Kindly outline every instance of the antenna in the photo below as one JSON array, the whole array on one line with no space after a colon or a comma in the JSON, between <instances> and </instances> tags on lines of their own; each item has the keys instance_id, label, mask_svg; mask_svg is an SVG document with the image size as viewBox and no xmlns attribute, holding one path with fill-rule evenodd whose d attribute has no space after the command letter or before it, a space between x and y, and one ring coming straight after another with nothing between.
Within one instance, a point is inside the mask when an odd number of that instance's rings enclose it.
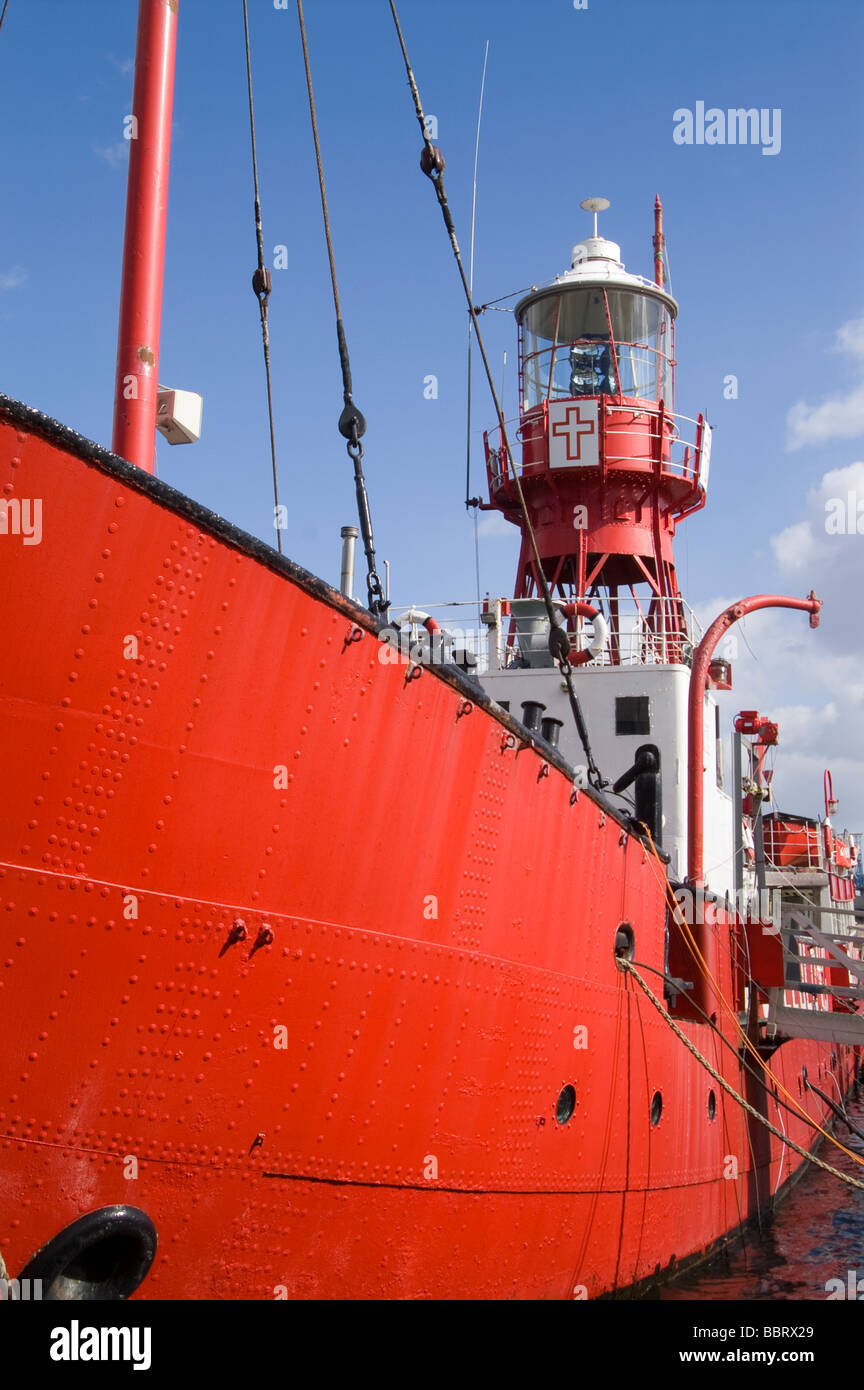
<instances>
[{"instance_id":1,"label":"antenna","mask_svg":"<svg viewBox=\"0 0 864 1390\"><path fill-rule=\"evenodd\" d=\"M665 247L665 237L663 231L663 212L662 203L658 193L655 197L654 213L655 229L653 240L655 271L655 282L661 289L664 285L664 271L663 262Z\"/></svg>"},{"instance_id":2,"label":"antenna","mask_svg":"<svg viewBox=\"0 0 864 1390\"><path fill-rule=\"evenodd\" d=\"M591 197L584 200L579 204L581 208L593 214L594 221L593 226L593 237L597 238L598 234L597 216L599 212L607 210L610 206L609 200L601 197Z\"/></svg>"},{"instance_id":3,"label":"antenna","mask_svg":"<svg viewBox=\"0 0 864 1390\"><path fill-rule=\"evenodd\" d=\"M489 46L487 39L485 50L480 93L475 143L469 264L469 289L473 298L473 284L476 216L477 174L478 167L480 134ZM473 319L469 313L467 356L466 485L466 508L472 504L471 491L471 431Z\"/></svg>"},{"instance_id":4,"label":"antenna","mask_svg":"<svg viewBox=\"0 0 864 1390\"><path fill-rule=\"evenodd\" d=\"M478 504L479 499L471 498L472 376L473 317L469 312L468 324L467 365L466 453L466 485L465 504L467 508L474 504L474 538L475 570L478 610L481 604ZM485 48L479 101L475 143L473 178L469 265L469 296L473 302L473 287L475 240L477 183L480 135L489 47L488 38Z\"/></svg>"}]
</instances>

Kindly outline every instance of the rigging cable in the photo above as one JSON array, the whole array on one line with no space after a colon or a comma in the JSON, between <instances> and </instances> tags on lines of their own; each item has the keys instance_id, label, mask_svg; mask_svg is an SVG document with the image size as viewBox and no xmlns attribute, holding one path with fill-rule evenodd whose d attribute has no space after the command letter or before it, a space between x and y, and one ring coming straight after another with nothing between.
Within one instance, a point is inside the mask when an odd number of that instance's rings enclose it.
<instances>
[{"instance_id":1,"label":"rigging cable","mask_svg":"<svg viewBox=\"0 0 864 1390\"><path fill-rule=\"evenodd\" d=\"M366 421L353 399L350 363L342 318L318 130L302 0L297 0L297 6L303 53L310 113L334 304L338 345L343 385L343 408L338 421L339 432L346 440L348 453L354 466L354 477L360 527L367 563L367 590L369 611L374 615L385 616L389 606L377 571L371 515L362 466L363 448L360 441L366 429Z\"/></svg>"},{"instance_id":2,"label":"rigging cable","mask_svg":"<svg viewBox=\"0 0 864 1390\"><path fill-rule=\"evenodd\" d=\"M283 554L274 426L268 314L268 303L272 285L271 273L264 263L263 240L257 158L247 0L243 0L243 8L247 81L254 188L254 211L258 258L258 263L252 278L252 287L259 305L265 370L274 497L274 523L277 533L278 553Z\"/></svg>"},{"instance_id":3,"label":"rigging cable","mask_svg":"<svg viewBox=\"0 0 864 1390\"><path fill-rule=\"evenodd\" d=\"M2 11L0 14L0 28L2 28L3 22L5 18L6 12L8 6L9 0L4 0Z\"/></svg>"},{"instance_id":4,"label":"rigging cable","mask_svg":"<svg viewBox=\"0 0 864 1390\"><path fill-rule=\"evenodd\" d=\"M864 1140L864 1132L851 1122L844 1108L839 1107L818 1087L808 1079L804 1082L806 1089L812 1090L831 1109L833 1114L846 1125L850 1132L855 1134L859 1139Z\"/></svg>"},{"instance_id":5,"label":"rigging cable","mask_svg":"<svg viewBox=\"0 0 864 1390\"><path fill-rule=\"evenodd\" d=\"M494 405L503 446L517 492L533 554L535 579L546 609L549 622L549 651L557 662L567 690L569 703L586 758L589 778L596 790L608 785L595 763L581 706L573 684L572 667L569 660L570 644L563 616L554 606L540 556L533 526L525 500L520 477L516 469L501 406L490 367L443 183L444 158L439 148L433 145L430 139L418 89L408 56L394 1L389 0L424 145L420 161L420 168L432 182L445 224L467 302L470 316Z\"/></svg>"}]
</instances>

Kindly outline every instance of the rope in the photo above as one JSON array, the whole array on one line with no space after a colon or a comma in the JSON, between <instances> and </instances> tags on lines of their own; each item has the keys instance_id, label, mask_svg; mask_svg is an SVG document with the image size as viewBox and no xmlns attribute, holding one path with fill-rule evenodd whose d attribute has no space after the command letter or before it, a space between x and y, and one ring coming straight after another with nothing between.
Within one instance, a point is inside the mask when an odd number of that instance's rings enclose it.
<instances>
[{"instance_id":1,"label":"rope","mask_svg":"<svg viewBox=\"0 0 864 1390\"><path fill-rule=\"evenodd\" d=\"M818 1087L808 1079L805 1084L808 1089L813 1091L831 1110L834 1115L846 1125L851 1132L864 1142L864 1132L850 1121L844 1108L839 1107Z\"/></svg>"},{"instance_id":2,"label":"rope","mask_svg":"<svg viewBox=\"0 0 864 1390\"><path fill-rule=\"evenodd\" d=\"M732 1053L739 1065L777 1106L786 1110L795 1118L804 1121L817 1132L824 1133L816 1121L805 1112L801 1113L787 1101L774 1094L774 1090L746 1059L741 1057L733 1042L719 1030L705 1010L693 1000L688 998L688 1004L698 1012L714 1033L716 1039ZM635 961L637 967L656 975L673 988L678 986L678 981L663 971L649 965L643 961ZM841 1111L837 1112L847 1125L848 1121ZM816 1089L810 1082L806 1083L810 1089ZM864 1132L860 1136L864 1141Z\"/></svg>"},{"instance_id":3,"label":"rope","mask_svg":"<svg viewBox=\"0 0 864 1390\"><path fill-rule=\"evenodd\" d=\"M336 321L337 338L343 385L343 409L338 422L338 429L347 442L347 449L354 466L354 479L360 526L367 562L367 589L369 610L374 614L384 615L389 607L377 571L371 515L362 466L363 449L360 441L366 429L366 421L353 399L350 363L343 324L331 232L312 81L302 0L297 0L297 6L303 53L310 114Z\"/></svg>"},{"instance_id":4,"label":"rope","mask_svg":"<svg viewBox=\"0 0 864 1390\"><path fill-rule=\"evenodd\" d=\"M0 28L2 28L2 25L5 18L6 12L8 6L9 0L4 0L2 12L0 12Z\"/></svg>"},{"instance_id":5,"label":"rope","mask_svg":"<svg viewBox=\"0 0 864 1390\"><path fill-rule=\"evenodd\" d=\"M736 1013L729 1004L707 966L676 900L650 832L646 826L646 832L655 860L662 875L668 906L680 929L696 965L703 975L712 985L722 1006L725 1010L746 1049L750 1052L769 1080L789 1101L793 1110L819 1133L854 1162L864 1167L864 1158L849 1149L808 1115L804 1108L771 1070L741 1026Z\"/></svg>"},{"instance_id":6,"label":"rope","mask_svg":"<svg viewBox=\"0 0 864 1390\"><path fill-rule=\"evenodd\" d=\"M265 370L273 483L274 499L274 521L277 533L278 553L283 554L279 500L272 390L268 314L268 302L272 287L272 279L269 269L264 265L263 233L260 202L252 80L247 0L243 0L243 9L247 82L254 189L254 212L258 259L258 264L252 278L252 287L259 305Z\"/></svg>"},{"instance_id":7,"label":"rope","mask_svg":"<svg viewBox=\"0 0 864 1390\"><path fill-rule=\"evenodd\" d=\"M826 1163L787 1137L741 1096L698 1050L659 1001L632 963L624 958L619 956L618 964L633 976L639 986L687 1049L730 1097L761 1123L776 1137L809 1162L851 1186L864 1191L864 1184Z\"/></svg>"},{"instance_id":8,"label":"rope","mask_svg":"<svg viewBox=\"0 0 864 1390\"><path fill-rule=\"evenodd\" d=\"M589 779L598 790L609 783L602 777L594 760L581 706L572 682L572 668L569 661L569 640L560 612L554 608L520 478L516 469L503 415L480 328L471 290L465 270L443 182L444 158L440 150L430 140L419 92L408 55L394 1L389 2L424 143L420 162L421 168L433 184L458 269L497 417L501 437L517 492L533 554L535 576L549 619L549 648L558 665L567 688L569 701L588 766Z\"/></svg>"}]
</instances>

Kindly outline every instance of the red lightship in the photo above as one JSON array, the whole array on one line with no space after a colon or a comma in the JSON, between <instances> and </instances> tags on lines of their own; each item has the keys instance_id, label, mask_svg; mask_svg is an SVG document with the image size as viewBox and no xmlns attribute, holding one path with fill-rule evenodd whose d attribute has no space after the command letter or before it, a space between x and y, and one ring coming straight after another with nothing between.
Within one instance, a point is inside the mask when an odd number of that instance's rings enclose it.
<instances>
[{"instance_id":1,"label":"red lightship","mask_svg":"<svg viewBox=\"0 0 864 1390\"><path fill-rule=\"evenodd\" d=\"M778 734L768 718L744 710L736 724L733 771L723 768L715 689L730 686L722 637L742 614L770 605L819 615L817 598L746 597L702 634L678 589L673 544L677 525L707 499L710 427L674 413L675 302L664 285L659 205L654 279L631 274L597 228L575 247L570 270L519 303L521 458L513 458L503 418L486 442L489 500L524 536L514 595L484 605L485 642L459 648L431 618L413 611L389 622L151 476L176 5L141 0L124 278L113 454L8 397L0 398L1 557L6 626L0 690L0 904L4 1045L0 1084L0 1248L9 1274L56 1298L591 1298L639 1288L712 1250L769 1205L799 1172L858 1074L862 965L851 897L854 843L824 824L769 812L765 756ZM29 545L25 520L41 500L43 542Z\"/></svg>"}]
</instances>

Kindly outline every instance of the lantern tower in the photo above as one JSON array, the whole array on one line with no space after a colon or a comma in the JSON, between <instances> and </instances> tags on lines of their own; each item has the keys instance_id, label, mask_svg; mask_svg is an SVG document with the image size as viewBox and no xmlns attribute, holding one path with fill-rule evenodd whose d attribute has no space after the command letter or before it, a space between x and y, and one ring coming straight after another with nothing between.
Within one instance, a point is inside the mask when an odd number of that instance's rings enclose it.
<instances>
[{"instance_id":1,"label":"lantern tower","mask_svg":"<svg viewBox=\"0 0 864 1390\"><path fill-rule=\"evenodd\" d=\"M519 337L519 418L510 458L500 429L485 436L489 504L523 531L514 598L526 600L539 592L534 556L511 467L517 467L549 591L569 602L591 602L605 613L610 632L609 658L614 664L619 654L619 604L624 598L641 613L643 628L663 645L662 659L675 660L687 632L672 546L678 522L705 504L710 452L710 428L701 415L692 421L674 414L675 326L678 305L664 287L662 209L659 198L655 202L654 280L630 273L624 267L619 246L597 233L597 215L610 206L604 198L589 198L580 205L594 217L593 234L573 247L570 269L543 288L533 290L515 306Z\"/></svg>"}]
</instances>

